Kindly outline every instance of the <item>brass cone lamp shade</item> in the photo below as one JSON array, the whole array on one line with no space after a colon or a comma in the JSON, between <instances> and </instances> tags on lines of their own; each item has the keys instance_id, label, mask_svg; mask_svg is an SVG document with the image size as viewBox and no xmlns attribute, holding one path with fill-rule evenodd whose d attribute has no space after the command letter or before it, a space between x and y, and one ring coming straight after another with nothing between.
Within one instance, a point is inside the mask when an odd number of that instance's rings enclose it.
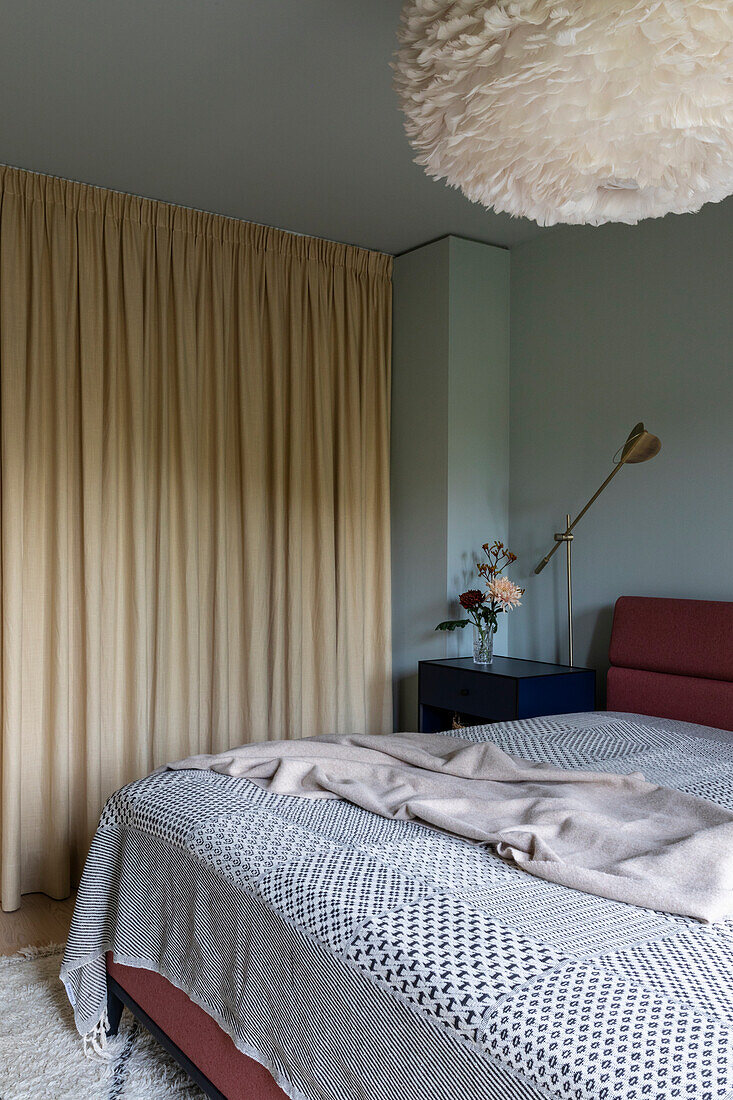
<instances>
[{"instance_id":1,"label":"brass cone lamp shade","mask_svg":"<svg viewBox=\"0 0 733 1100\"><path fill-rule=\"evenodd\" d=\"M643 423L639 421L630 432L625 442L614 457L614 468L598 489L573 520L567 514L565 531L554 534L555 544L534 570L535 574L540 574L561 544L566 546L567 599L568 609L568 642L569 664L573 665L572 583L571 546L573 538L573 529L602 492L623 466L647 461L657 455L661 449L661 442L659 438L646 430Z\"/></svg>"},{"instance_id":2,"label":"brass cone lamp shade","mask_svg":"<svg viewBox=\"0 0 733 1100\"><path fill-rule=\"evenodd\" d=\"M620 462L638 463L646 461L656 456L662 447L659 438L645 430L643 423L639 422L632 430L622 448Z\"/></svg>"}]
</instances>

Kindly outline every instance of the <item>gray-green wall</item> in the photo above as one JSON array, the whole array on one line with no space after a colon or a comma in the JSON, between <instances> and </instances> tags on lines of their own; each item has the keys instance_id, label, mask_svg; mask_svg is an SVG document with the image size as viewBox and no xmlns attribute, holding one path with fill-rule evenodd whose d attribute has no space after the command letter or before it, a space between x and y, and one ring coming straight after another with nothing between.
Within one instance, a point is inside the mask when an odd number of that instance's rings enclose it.
<instances>
[{"instance_id":1,"label":"gray-green wall","mask_svg":"<svg viewBox=\"0 0 733 1100\"><path fill-rule=\"evenodd\" d=\"M436 623L461 612L455 597L475 579L475 554L486 539L507 538L508 522L509 452L509 253L503 249L450 236L396 258L394 269L394 318L391 476L392 488L393 650L396 725L403 729L417 728L417 664L420 659L471 653L472 635L467 631L454 635L434 633ZM506 640L501 630L496 639L498 652L506 652Z\"/></svg>"},{"instance_id":2,"label":"gray-green wall","mask_svg":"<svg viewBox=\"0 0 733 1100\"><path fill-rule=\"evenodd\" d=\"M733 600L733 203L729 200L693 215L644 222L636 227L560 228L512 250L511 331L510 539L527 586L523 607L510 620L510 650L515 656L565 660L564 577L561 552L539 578L530 571L546 552L567 511L575 514L611 469L611 457L638 419L662 439L662 452L652 462L623 469L578 527L574 548L576 662L605 670L613 602L622 593Z\"/></svg>"}]
</instances>

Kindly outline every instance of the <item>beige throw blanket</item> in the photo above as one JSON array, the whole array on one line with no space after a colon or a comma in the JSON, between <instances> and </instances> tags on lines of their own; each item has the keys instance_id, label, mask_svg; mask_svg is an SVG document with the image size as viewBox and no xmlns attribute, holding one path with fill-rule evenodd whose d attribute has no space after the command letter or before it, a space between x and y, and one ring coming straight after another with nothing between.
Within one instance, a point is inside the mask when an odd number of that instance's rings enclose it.
<instances>
[{"instance_id":1,"label":"beige throw blanket","mask_svg":"<svg viewBox=\"0 0 733 1100\"><path fill-rule=\"evenodd\" d=\"M341 798L386 818L419 822L471 840L491 845L498 854L534 875L588 893L652 909L714 921L733 915L733 814L707 800L648 783L641 774L622 775L562 769L509 756L493 743L468 743L450 736L426 734L327 736L314 739L251 744L216 755L195 756L168 766L174 769L204 769L249 779L276 794L313 798Z\"/></svg>"}]
</instances>

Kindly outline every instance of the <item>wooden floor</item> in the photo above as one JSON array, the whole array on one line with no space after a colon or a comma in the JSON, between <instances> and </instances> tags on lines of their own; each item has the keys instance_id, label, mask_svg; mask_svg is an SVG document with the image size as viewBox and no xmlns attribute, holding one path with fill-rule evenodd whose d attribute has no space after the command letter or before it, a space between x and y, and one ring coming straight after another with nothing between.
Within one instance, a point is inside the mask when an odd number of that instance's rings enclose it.
<instances>
[{"instance_id":1,"label":"wooden floor","mask_svg":"<svg viewBox=\"0 0 733 1100\"><path fill-rule=\"evenodd\" d=\"M42 894L23 894L20 910L10 913L0 911L0 955L13 954L21 948L30 945L39 946L54 942L64 944L73 911L74 897L61 901L56 901Z\"/></svg>"}]
</instances>

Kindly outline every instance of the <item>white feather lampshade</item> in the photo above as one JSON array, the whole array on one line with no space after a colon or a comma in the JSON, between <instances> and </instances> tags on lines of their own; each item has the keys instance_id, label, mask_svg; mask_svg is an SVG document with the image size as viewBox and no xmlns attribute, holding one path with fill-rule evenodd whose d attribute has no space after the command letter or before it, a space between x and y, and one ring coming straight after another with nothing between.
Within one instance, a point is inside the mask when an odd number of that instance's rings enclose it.
<instances>
[{"instance_id":1,"label":"white feather lampshade","mask_svg":"<svg viewBox=\"0 0 733 1100\"><path fill-rule=\"evenodd\" d=\"M461 189L469 199L513 215L530 217L540 224L624 222L697 210L706 202L721 200L733 192L733 0L454 0L412 0L404 5L394 80L405 113L407 134L428 174Z\"/></svg>"}]
</instances>

